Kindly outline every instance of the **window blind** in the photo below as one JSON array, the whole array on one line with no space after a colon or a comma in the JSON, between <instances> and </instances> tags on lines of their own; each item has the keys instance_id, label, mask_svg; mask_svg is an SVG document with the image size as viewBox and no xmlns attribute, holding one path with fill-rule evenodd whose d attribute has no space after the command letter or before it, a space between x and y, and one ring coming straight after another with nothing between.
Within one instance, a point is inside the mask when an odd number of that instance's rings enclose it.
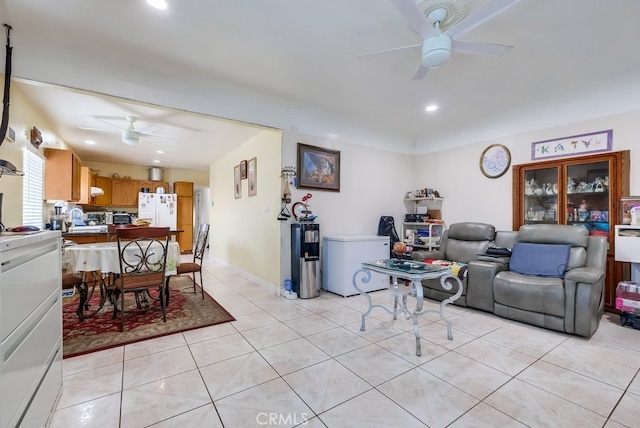
<instances>
[{"instance_id":1,"label":"window blind","mask_svg":"<svg viewBox=\"0 0 640 428\"><path fill-rule=\"evenodd\" d=\"M43 188L44 160L36 154L27 149L23 150L23 169L24 173L23 180L23 201L22 224L36 226L43 229Z\"/></svg>"}]
</instances>

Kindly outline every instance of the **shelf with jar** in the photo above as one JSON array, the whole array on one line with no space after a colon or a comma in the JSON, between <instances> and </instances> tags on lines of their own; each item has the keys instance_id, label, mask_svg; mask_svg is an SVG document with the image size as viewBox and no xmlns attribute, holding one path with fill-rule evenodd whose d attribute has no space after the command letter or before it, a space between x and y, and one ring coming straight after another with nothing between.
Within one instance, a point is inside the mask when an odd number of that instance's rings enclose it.
<instances>
[{"instance_id":1,"label":"shelf with jar","mask_svg":"<svg viewBox=\"0 0 640 428\"><path fill-rule=\"evenodd\" d=\"M408 192L404 200L407 213L402 224L402 234L401 238L408 245L420 249L434 250L440 247L441 239L446 227L443 217L444 209L444 199L435 192L430 189L421 189L414 192Z\"/></svg>"}]
</instances>

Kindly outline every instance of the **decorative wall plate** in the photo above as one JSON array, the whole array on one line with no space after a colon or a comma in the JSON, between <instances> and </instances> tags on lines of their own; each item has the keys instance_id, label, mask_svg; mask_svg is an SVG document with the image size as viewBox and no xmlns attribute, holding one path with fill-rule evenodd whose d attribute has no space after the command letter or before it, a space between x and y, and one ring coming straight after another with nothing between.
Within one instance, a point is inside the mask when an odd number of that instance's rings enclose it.
<instances>
[{"instance_id":1,"label":"decorative wall plate","mask_svg":"<svg viewBox=\"0 0 640 428\"><path fill-rule=\"evenodd\" d=\"M485 176L489 178L497 178L503 175L508 170L511 161L510 152L506 146L499 144L492 144L483 151L479 163L480 169Z\"/></svg>"}]
</instances>

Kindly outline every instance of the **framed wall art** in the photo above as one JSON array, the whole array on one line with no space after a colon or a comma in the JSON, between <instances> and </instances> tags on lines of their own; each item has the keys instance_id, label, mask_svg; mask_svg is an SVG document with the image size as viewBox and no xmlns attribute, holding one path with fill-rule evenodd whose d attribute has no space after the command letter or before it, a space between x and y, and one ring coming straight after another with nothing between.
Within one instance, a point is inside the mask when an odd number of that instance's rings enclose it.
<instances>
[{"instance_id":1,"label":"framed wall art","mask_svg":"<svg viewBox=\"0 0 640 428\"><path fill-rule=\"evenodd\" d=\"M608 130L565 137L557 139L546 140L532 143L531 152L531 159L534 160L548 159L562 157L589 154L608 151L612 151L612 137L613 129Z\"/></svg>"},{"instance_id":2,"label":"framed wall art","mask_svg":"<svg viewBox=\"0 0 640 428\"><path fill-rule=\"evenodd\" d=\"M297 161L298 183L297 187L301 189L316 189L332 191L340 191L340 153L339 151L298 143L297 148Z\"/></svg>"},{"instance_id":3,"label":"framed wall art","mask_svg":"<svg viewBox=\"0 0 640 428\"><path fill-rule=\"evenodd\" d=\"M482 173L489 178L497 178L506 173L510 165L511 159L509 150L506 146L499 144L492 144L483 151L481 155L479 165Z\"/></svg>"},{"instance_id":4,"label":"framed wall art","mask_svg":"<svg viewBox=\"0 0 640 428\"><path fill-rule=\"evenodd\" d=\"M234 168L234 195L235 199L240 199L242 196L242 188L241 173L241 169L240 165L236 165Z\"/></svg>"},{"instance_id":5,"label":"framed wall art","mask_svg":"<svg viewBox=\"0 0 640 428\"><path fill-rule=\"evenodd\" d=\"M242 179L246 179L247 177L247 162L246 160L242 160L239 165L240 167L240 178Z\"/></svg>"},{"instance_id":6,"label":"framed wall art","mask_svg":"<svg viewBox=\"0 0 640 428\"><path fill-rule=\"evenodd\" d=\"M632 218L631 209L640 209L640 196L623 196L620 201L620 224L625 225L630 225Z\"/></svg>"},{"instance_id":7,"label":"framed wall art","mask_svg":"<svg viewBox=\"0 0 640 428\"><path fill-rule=\"evenodd\" d=\"M257 157L252 157L254 158L249 159L247 165L248 190L248 197L257 196Z\"/></svg>"}]
</instances>

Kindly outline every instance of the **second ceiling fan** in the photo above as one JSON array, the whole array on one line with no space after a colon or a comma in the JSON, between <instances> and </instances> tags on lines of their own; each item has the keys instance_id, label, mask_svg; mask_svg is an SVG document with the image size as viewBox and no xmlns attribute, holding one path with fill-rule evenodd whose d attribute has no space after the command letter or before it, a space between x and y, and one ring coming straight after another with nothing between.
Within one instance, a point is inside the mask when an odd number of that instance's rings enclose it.
<instances>
[{"instance_id":1,"label":"second ceiling fan","mask_svg":"<svg viewBox=\"0 0 640 428\"><path fill-rule=\"evenodd\" d=\"M151 133L161 129L158 126L154 126L138 129L140 130L135 129L134 124L138 119L136 116L129 115L125 117L129 124L126 128L120 127L102 119L97 119L102 122L119 129L121 133L121 141L126 144L131 145L136 145L140 143L141 137L148 137L175 143L180 142L178 140L157 135ZM97 131L112 132L112 131L94 128L87 128L83 127L80 129L95 130Z\"/></svg>"},{"instance_id":2,"label":"second ceiling fan","mask_svg":"<svg viewBox=\"0 0 640 428\"><path fill-rule=\"evenodd\" d=\"M394 5L407 20L411 28L423 38L423 43L376 52L359 56L360 59L384 55L405 50L416 50L421 48L422 53L420 65L413 79L415 80L424 78L430 68L438 67L448 62L452 51L462 53L501 56L507 53L513 47L504 45L461 41L457 39L469 32L515 4L521 0L493 0L478 12L466 17L469 10L469 0L419 0L416 4L415 0L390 0Z\"/></svg>"}]
</instances>

